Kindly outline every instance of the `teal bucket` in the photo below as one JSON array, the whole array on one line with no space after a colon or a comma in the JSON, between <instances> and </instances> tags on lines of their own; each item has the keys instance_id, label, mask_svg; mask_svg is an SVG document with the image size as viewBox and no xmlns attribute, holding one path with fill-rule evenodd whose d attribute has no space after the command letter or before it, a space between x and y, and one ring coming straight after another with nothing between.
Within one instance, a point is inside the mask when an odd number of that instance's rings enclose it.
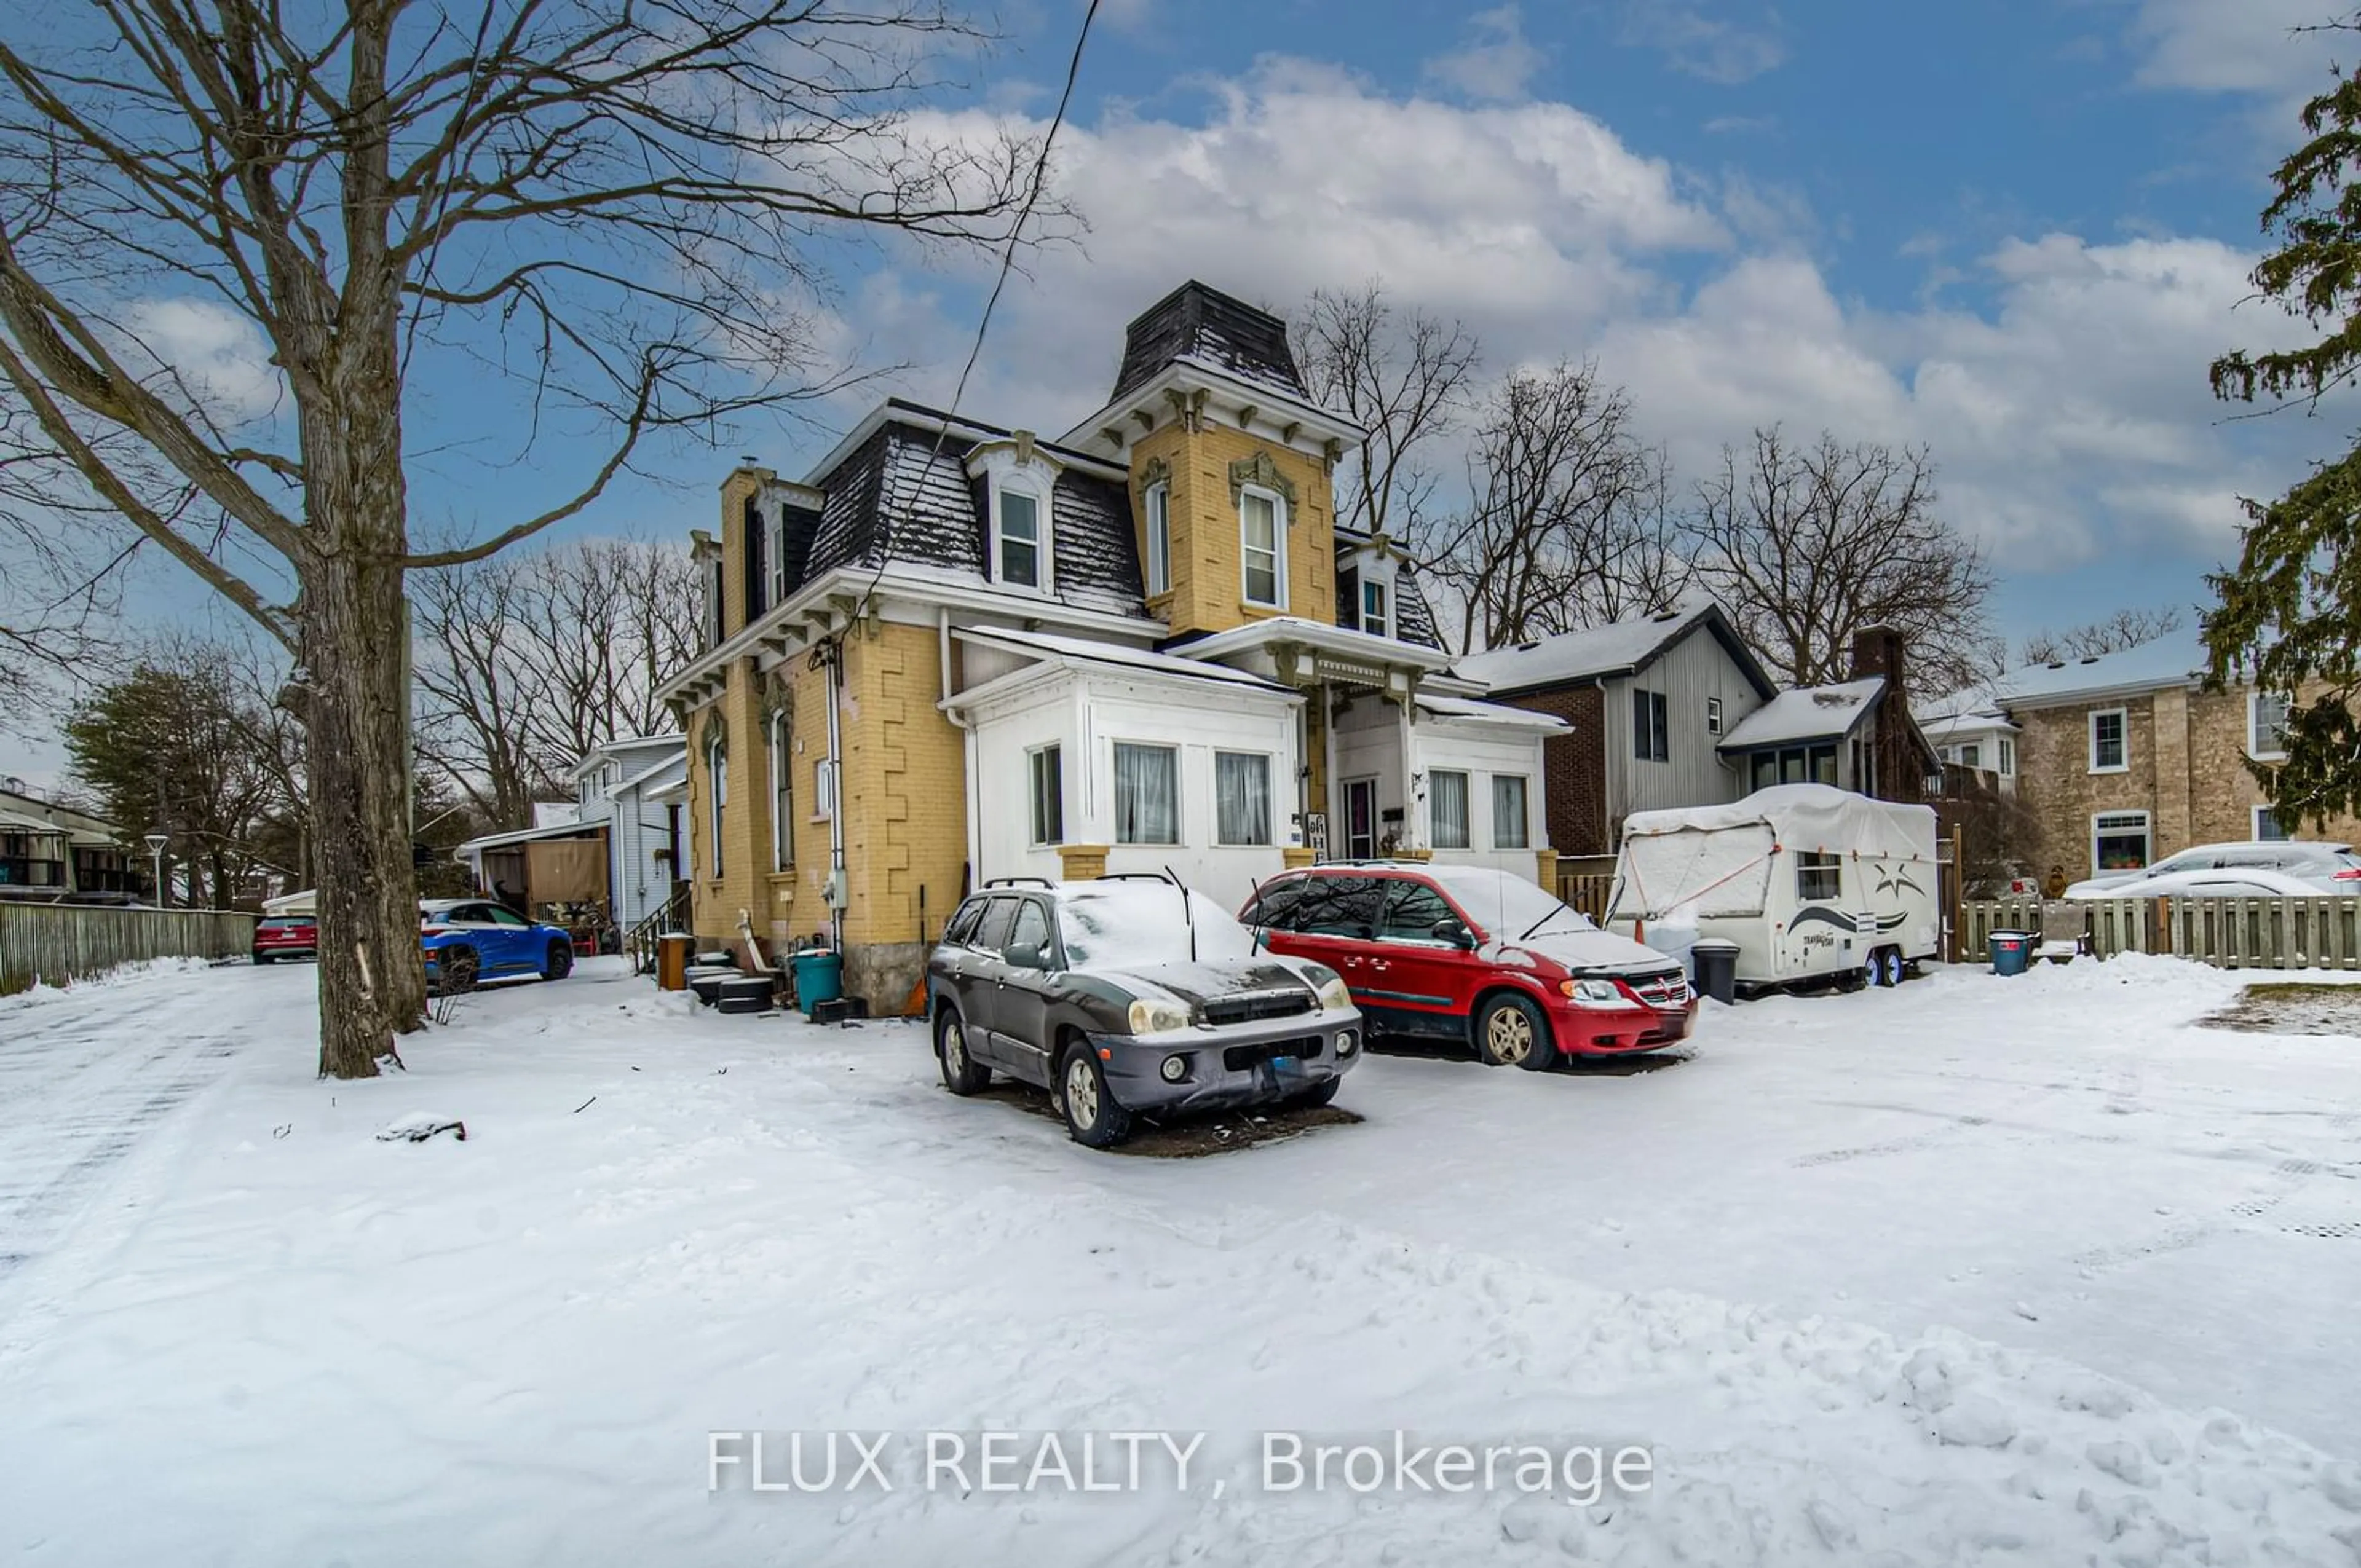
<instances>
[{"instance_id":1,"label":"teal bucket","mask_svg":"<svg viewBox=\"0 0 2361 1568\"><path fill-rule=\"evenodd\" d=\"M2027 971L2034 938L2031 934L2019 932L1993 932L1989 938L1991 959L1994 975L2006 976L2022 975Z\"/></svg>"},{"instance_id":2,"label":"teal bucket","mask_svg":"<svg viewBox=\"0 0 2361 1568\"><path fill-rule=\"evenodd\" d=\"M797 1003L808 1020L819 1003L840 998L842 994L842 959L840 954L826 950L797 952L790 958Z\"/></svg>"}]
</instances>

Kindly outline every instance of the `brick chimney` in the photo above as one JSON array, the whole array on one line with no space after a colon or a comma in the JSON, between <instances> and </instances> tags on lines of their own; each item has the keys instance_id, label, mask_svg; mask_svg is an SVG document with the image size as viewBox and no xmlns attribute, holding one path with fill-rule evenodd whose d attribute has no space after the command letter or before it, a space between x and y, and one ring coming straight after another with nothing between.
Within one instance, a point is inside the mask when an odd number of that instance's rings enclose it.
<instances>
[{"instance_id":1,"label":"brick chimney","mask_svg":"<svg viewBox=\"0 0 2361 1568\"><path fill-rule=\"evenodd\" d=\"M1875 754L1875 788L1872 793L1882 799L1916 804L1926 800L1925 762L1911 732L1905 635L1896 628L1872 625L1856 630L1851 642L1851 675L1855 680L1882 675L1886 685L1873 721L1871 737Z\"/></svg>"}]
</instances>

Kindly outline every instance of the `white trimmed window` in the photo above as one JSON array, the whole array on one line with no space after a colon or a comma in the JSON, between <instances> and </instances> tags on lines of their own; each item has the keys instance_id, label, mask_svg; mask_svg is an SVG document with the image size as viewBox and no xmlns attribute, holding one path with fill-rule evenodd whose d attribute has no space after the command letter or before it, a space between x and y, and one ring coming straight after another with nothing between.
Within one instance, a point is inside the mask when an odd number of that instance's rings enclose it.
<instances>
[{"instance_id":1,"label":"white trimmed window","mask_svg":"<svg viewBox=\"0 0 2361 1568\"><path fill-rule=\"evenodd\" d=\"M2136 871L2147 868L2152 859L2152 837L2150 817L2147 811L2097 813L2092 819L2092 865L2094 874L2117 871Z\"/></svg>"},{"instance_id":2,"label":"white trimmed window","mask_svg":"<svg viewBox=\"0 0 2361 1568\"><path fill-rule=\"evenodd\" d=\"M1360 630L1366 633L1381 637L1389 636L1391 624L1389 586L1381 582L1364 580L1361 585Z\"/></svg>"},{"instance_id":3,"label":"white trimmed window","mask_svg":"<svg viewBox=\"0 0 2361 1568\"><path fill-rule=\"evenodd\" d=\"M1063 784L1061 746L1054 744L1036 748L1028 753L1030 814L1030 842L1036 846L1053 846L1063 842L1062 808Z\"/></svg>"},{"instance_id":4,"label":"white trimmed window","mask_svg":"<svg viewBox=\"0 0 2361 1568\"><path fill-rule=\"evenodd\" d=\"M2285 736L2290 709L2290 698L2284 694L2252 692L2247 696L2247 754L2257 760L2280 760L2286 756Z\"/></svg>"},{"instance_id":5,"label":"white trimmed window","mask_svg":"<svg viewBox=\"0 0 2361 1568\"><path fill-rule=\"evenodd\" d=\"M1712 736L1720 736L1723 731L1723 712L1722 698L1709 696L1707 699L1707 732Z\"/></svg>"},{"instance_id":6,"label":"white trimmed window","mask_svg":"<svg viewBox=\"0 0 2361 1568\"><path fill-rule=\"evenodd\" d=\"M995 580L1006 586L1042 590L1049 586L1047 523L1047 508L1041 494L1009 482L994 487Z\"/></svg>"},{"instance_id":7,"label":"white trimmed window","mask_svg":"<svg viewBox=\"0 0 2361 1568\"><path fill-rule=\"evenodd\" d=\"M1960 765L1971 769L1979 769L1982 766L1981 743L1968 743L1958 747L1956 760Z\"/></svg>"},{"instance_id":8,"label":"white trimmed window","mask_svg":"<svg viewBox=\"0 0 2361 1568\"><path fill-rule=\"evenodd\" d=\"M815 761L814 804L814 817L820 819L832 818L835 810L837 791L836 771L831 759L821 758Z\"/></svg>"},{"instance_id":9,"label":"white trimmed window","mask_svg":"<svg viewBox=\"0 0 2361 1568\"><path fill-rule=\"evenodd\" d=\"M1160 481L1147 488L1144 498L1146 592L1152 598L1170 591L1170 485Z\"/></svg>"},{"instance_id":10,"label":"white trimmed window","mask_svg":"<svg viewBox=\"0 0 2361 1568\"><path fill-rule=\"evenodd\" d=\"M1461 771L1434 771L1430 775L1430 814L1431 847L1437 850L1467 850L1470 846L1469 806L1469 774Z\"/></svg>"},{"instance_id":11,"label":"white trimmed window","mask_svg":"<svg viewBox=\"0 0 2361 1568\"><path fill-rule=\"evenodd\" d=\"M1115 839L1119 844L1173 845L1179 843L1179 752L1174 747L1116 741L1113 746Z\"/></svg>"},{"instance_id":12,"label":"white trimmed window","mask_svg":"<svg viewBox=\"0 0 2361 1568\"><path fill-rule=\"evenodd\" d=\"M1271 492L1249 488L1242 493L1240 503L1242 545L1243 597L1248 604L1277 609L1286 608L1286 519L1284 499Z\"/></svg>"},{"instance_id":13,"label":"white trimmed window","mask_svg":"<svg viewBox=\"0 0 2361 1568\"><path fill-rule=\"evenodd\" d=\"M782 504L774 513L768 528L769 539L766 554L770 577L769 605L774 608L785 602L787 596L786 530L786 508Z\"/></svg>"},{"instance_id":14,"label":"white trimmed window","mask_svg":"<svg viewBox=\"0 0 2361 1568\"><path fill-rule=\"evenodd\" d=\"M1998 761L1998 771L2001 775L2014 777L2015 771L2015 748L2014 740L2006 735L1997 739Z\"/></svg>"},{"instance_id":15,"label":"white trimmed window","mask_svg":"<svg viewBox=\"0 0 2361 1568\"><path fill-rule=\"evenodd\" d=\"M708 790L708 826L710 874L717 879L723 874L722 828L727 800L726 749L719 738L708 744L706 753Z\"/></svg>"},{"instance_id":16,"label":"white trimmed window","mask_svg":"<svg viewBox=\"0 0 2361 1568\"><path fill-rule=\"evenodd\" d=\"M2128 729L2126 709L2114 708L2092 712L2089 717L2089 771L2094 773L2128 772Z\"/></svg>"},{"instance_id":17,"label":"white trimmed window","mask_svg":"<svg viewBox=\"0 0 2361 1568\"><path fill-rule=\"evenodd\" d=\"M771 718L768 757L772 791L771 823L774 872L791 871L794 864L793 767L790 715L784 709Z\"/></svg>"},{"instance_id":18,"label":"white trimmed window","mask_svg":"<svg viewBox=\"0 0 2361 1568\"><path fill-rule=\"evenodd\" d=\"M1216 843L1227 846L1266 846L1271 844L1270 758L1267 754L1218 751L1214 753L1216 797Z\"/></svg>"},{"instance_id":19,"label":"white trimmed window","mask_svg":"<svg viewBox=\"0 0 2361 1568\"><path fill-rule=\"evenodd\" d=\"M2279 823L2272 807L2267 805L2258 805L2252 808L2252 839L2258 842L2286 842L2291 835Z\"/></svg>"},{"instance_id":20,"label":"white trimmed window","mask_svg":"<svg viewBox=\"0 0 2361 1568\"><path fill-rule=\"evenodd\" d=\"M1527 780L1524 776L1495 774L1492 779L1493 836L1494 847L1499 850L1521 850L1530 848Z\"/></svg>"}]
</instances>

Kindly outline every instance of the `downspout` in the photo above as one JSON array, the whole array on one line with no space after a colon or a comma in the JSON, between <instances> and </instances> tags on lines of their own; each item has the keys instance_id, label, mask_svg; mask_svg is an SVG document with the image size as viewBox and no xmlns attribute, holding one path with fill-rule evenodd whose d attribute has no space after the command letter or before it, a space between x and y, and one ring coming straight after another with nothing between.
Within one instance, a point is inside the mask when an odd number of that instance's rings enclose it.
<instances>
[{"instance_id":1,"label":"downspout","mask_svg":"<svg viewBox=\"0 0 2361 1568\"><path fill-rule=\"evenodd\" d=\"M961 732L963 751L963 809L968 874L967 883L959 890L962 898L970 889L982 886L983 879L980 861L980 811L977 742L974 728L954 701L951 680L952 659L950 609L947 605L938 605L940 712Z\"/></svg>"},{"instance_id":2,"label":"downspout","mask_svg":"<svg viewBox=\"0 0 2361 1568\"><path fill-rule=\"evenodd\" d=\"M843 823L845 806L841 769L840 707L845 639L852 630L849 620L843 633L834 640L827 664L827 742L831 796L829 818L830 859L830 885L838 894L829 903L830 948L840 955L843 953L844 903L849 902Z\"/></svg>"}]
</instances>

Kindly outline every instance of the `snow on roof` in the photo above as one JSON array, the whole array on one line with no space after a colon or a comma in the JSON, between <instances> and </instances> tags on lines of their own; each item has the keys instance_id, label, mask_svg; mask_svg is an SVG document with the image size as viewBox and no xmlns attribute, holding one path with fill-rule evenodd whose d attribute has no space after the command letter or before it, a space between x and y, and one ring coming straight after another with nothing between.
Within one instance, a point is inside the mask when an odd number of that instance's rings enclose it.
<instances>
[{"instance_id":1,"label":"snow on roof","mask_svg":"<svg viewBox=\"0 0 2361 1568\"><path fill-rule=\"evenodd\" d=\"M1740 722L1720 742L1721 751L1743 750L1848 734L1882 694L1885 684L1883 676L1872 676L1843 683L1785 691Z\"/></svg>"},{"instance_id":2,"label":"snow on roof","mask_svg":"<svg viewBox=\"0 0 2361 1568\"><path fill-rule=\"evenodd\" d=\"M1936 815L1930 806L1879 801L1825 784L1800 784L1769 786L1731 804L1635 812L1625 820L1625 839L1682 832L1713 832L1767 827L1782 848L1823 852L1852 851L1933 859Z\"/></svg>"},{"instance_id":3,"label":"snow on roof","mask_svg":"<svg viewBox=\"0 0 2361 1568\"><path fill-rule=\"evenodd\" d=\"M1492 703L1438 696L1422 692L1415 698L1418 707L1440 718L1469 720L1552 731L1570 730L1574 726L1563 718L1544 713Z\"/></svg>"},{"instance_id":4,"label":"snow on roof","mask_svg":"<svg viewBox=\"0 0 2361 1568\"><path fill-rule=\"evenodd\" d=\"M1700 598L1662 613L1558 634L1508 648L1470 655L1458 661L1453 673L1496 688L1521 688L1631 671L1649 662L1661 649L1681 638L1716 610L1712 601Z\"/></svg>"},{"instance_id":5,"label":"snow on roof","mask_svg":"<svg viewBox=\"0 0 2361 1568\"><path fill-rule=\"evenodd\" d=\"M12 812L0 812L0 826L17 831L49 837L66 837L70 830L59 824Z\"/></svg>"},{"instance_id":6,"label":"snow on roof","mask_svg":"<svg viewBox=\"0 0 2361 1568\"><path fill-rule=\"evenodd\" d=\"M471 852L484 849L524 842L588 836L605 828L608 823L603 819L569 821L490 834L467 840L458 846L456 854L463 858Z\"/></svg>"},{"instance_id":7,"label":"snow on roof","mask_svg":"<svg viewBox=\"0 0 2361 1568\"><path fill-rule=\"evenodd\" d=\"M1268 691L1287 690L1246 671L1115 643L1045 633L993 628L956 627L953 632L963 639L998 644L1062 659L1078 660L1199 680L1222 681Z\"/></svg>"},{"instance_id":8,"label":"snow on roof","mask_svg":"<svg viewBox=\"0 0 2361 1568\"><path fill-rule=\"evenodd\" d=\"M2094 657L2027 666L2004 675L1995 685L1994 695L2003 705L2034 707L2112 692L2163 688L2190 683L2208 663L2200 633L2193 629L2171 633L2133 648Z\"/></svg>"}]
</instances>

